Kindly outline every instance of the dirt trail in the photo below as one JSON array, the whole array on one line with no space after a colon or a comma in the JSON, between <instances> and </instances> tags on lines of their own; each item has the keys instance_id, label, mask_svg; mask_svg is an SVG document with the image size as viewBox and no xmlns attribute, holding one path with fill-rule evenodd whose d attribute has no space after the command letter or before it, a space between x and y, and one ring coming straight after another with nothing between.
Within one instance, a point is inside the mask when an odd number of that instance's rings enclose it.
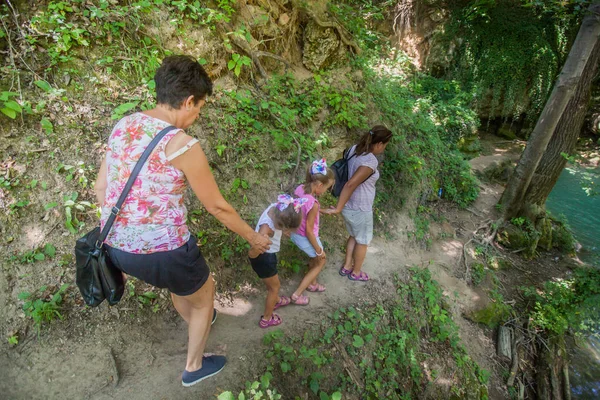
<instances>
[{"instance_id":1,"label":"dirt trail","mask_svg":"<svg viewBox=\"0 0 600 400\"><path fill-rule=\"evenodd\" d=\"M222 373L191 388L183 388L179 380L185 363L187 332L186 324L174 313L162 313L143 322L121 313L115 308L107 312L89 311L105 318L78 336L69 335L67 320L63 336L54 334L35 339L0 354L0 398L36 398L143 399L209 399L222 390L236 388L242 381L256 377L262 352L261 341L266 331L257 327L264 299L260 290L257 295L246 298L240 296L215 304L220 314L210 334L206 352L227 353L229 362ZM488 296L460 279L463 269L460 258L466 234L488 217L501 192L499 186L484 186L478 201L467 211L453 211L446 216L450 224L434 228L456 231L457 237L435 241L428 251L407 241L405 232L400 232L396 241L375 240L369 250L364 269L373 278L367 283L355 283L338 275L337 269L341 263L341 254L333 254L319 280L328 287L323 294L311 294L311 305L307 307L289 306L279 310L284 322L280 327L287 333L302 332L316 323L330 311L342 306L360 306L377 292L379 296L395 296L391 278L396 274L404 274L409 265L428 266L451 300L454 317L460 328L460 334L471 356L484 368L492 369L490 357L495 353L493 343L480 328L461 317L469 309L485 304ZM291 293L297 281L283 283L283 293Z\"/></svg>"}]
</instances>

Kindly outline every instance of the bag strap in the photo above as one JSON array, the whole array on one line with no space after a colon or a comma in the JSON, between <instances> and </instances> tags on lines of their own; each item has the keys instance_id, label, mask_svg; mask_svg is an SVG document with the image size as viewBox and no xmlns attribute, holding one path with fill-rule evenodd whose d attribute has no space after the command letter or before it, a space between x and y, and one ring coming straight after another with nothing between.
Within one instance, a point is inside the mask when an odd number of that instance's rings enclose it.
<instances>
[{"instance_id":1,"label":"bag strap","mask_svg":"<svg viewBox=\"0 0 600 400\"><path fill-rule=\"evenodd\" d=\"M343 159L344 158L347 162L351 159L356 156L356 149L354 152L351 157L347 157L350 152L351 148L349 148L344 151Z\"/></svg>"},{"instance_id":2,"label":"bag strap","mask_svg":"<svg viewBox=\"0 0 600 400\"><path fill-rule=\"evenodd\" d=\"M129 177L123 190L115 206L111 210L111 212L103 228L95 245L97 249L101 248L116 218L132 187L139 173L150 155L154 149L167 133L177 128L174 126L168 126L159 132L152 140L141 155Z\"/></svg>"},{"instance_id":3,"label":"bag strap","mask_svg":"<svg viewBox=\"0 0 600 400\"><path fill-rule=\"evenodd\" d=\"M348 154L352 148L349 148L345 150L343 158L348 162L351 159L357 155L356 150L356 148L354 152L349 158L346 158ZM364 179L361 183L362 184L365 182L374 175L376 171L373 171L368 177Z\"/></svg>"}]
</instances>

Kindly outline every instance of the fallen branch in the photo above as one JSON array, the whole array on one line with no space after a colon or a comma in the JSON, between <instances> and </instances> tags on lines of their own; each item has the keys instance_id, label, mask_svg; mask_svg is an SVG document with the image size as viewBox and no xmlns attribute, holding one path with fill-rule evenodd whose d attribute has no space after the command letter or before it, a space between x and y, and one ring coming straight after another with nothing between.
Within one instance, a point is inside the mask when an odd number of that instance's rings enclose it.
<instances>
[{"instance_id":1,"label":"fallen branch","mask_svg":"<svg viewBox=\"0 0 600 400\"><path fill-rule=\"evenodd\" d=\"M335 341L332 342L336 348L341 355L344 360L345 368L355 385L362 391L363 386L359 377L355 376L357 371L359 371L355 363L351 360L346 351L346 350ZM350 369L352 366L353 370Z\"/></svg>"},{"instance_id":2,"label":"fallen branch","mask_svg":"<svg viewBox=\"0 0 600 400\"><path fill-rule=\"evenodd\" d=\"M520 343L522 340L522 336L520 336L513 341L512 352L513 358L511 367L509 377L507 381L507 386L511 388L514 384L519 365L519 357L518 350Z\"/></svg>"}]
</instances>

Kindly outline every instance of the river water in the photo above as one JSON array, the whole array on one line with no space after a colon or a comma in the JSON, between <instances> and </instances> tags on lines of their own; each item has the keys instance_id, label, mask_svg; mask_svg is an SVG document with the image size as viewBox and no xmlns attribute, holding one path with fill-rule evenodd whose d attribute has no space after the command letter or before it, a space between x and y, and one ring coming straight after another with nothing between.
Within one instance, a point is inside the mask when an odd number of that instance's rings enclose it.
<instances>
[{"instance_id":1,"label":"river water","mask_svg":"<svg viewBox=\"0 0 600 400\"><path fill-rule=\"evenodd\" d=\"M582 260L590 264L600 267L600 196L588 196L582 187L582 173L567 167L563 172L548 199L546 205L547 209L555 216L564 215L568 222L577 240L583 247L579 255ZM590 337L582 344L571 349L572 361L570 371L573 399L584 400L600 399L600 340L596 337ZM594 173L600 178L600 168L592 173Z\"/></svg>"}]
</instances>

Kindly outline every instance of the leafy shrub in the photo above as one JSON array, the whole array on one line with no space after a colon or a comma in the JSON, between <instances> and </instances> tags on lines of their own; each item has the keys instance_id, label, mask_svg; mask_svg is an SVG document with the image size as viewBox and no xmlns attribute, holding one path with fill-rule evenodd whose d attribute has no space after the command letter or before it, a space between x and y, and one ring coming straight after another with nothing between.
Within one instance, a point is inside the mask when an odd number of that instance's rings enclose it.
<instances>
[{"instance_id":1,"label":"leafy shrub","mask_svg":"<svg viewBox=\"0 0 600 400\"><path fill-rule=\"evenodd\" d=\"M382 115L382 119L395 134L386 151L386 157L382 170L382 181L385 191L378 191L378 203L394 207L416 189L420 191L443 189L443 197L465 207L477 198L479 191L479 185L468 163L457 149L457 141L460 136L475 129L477 125L476 119L467 106L455 98L463 96L454 85L450 85L451 90L446 90L447 86L440 83L437 87L429 82L434 78L427 78L425 88L420 87L418 77L416 85L409 85L402 79L394 75L378 73L365 66L367 87L374 103ZM448 130L445 124L450 119L470 127L464 132L456 128L456 122L451 123ZM437 88L443 93L437 93L433 88Z\"/></svg>"},{"instance_id":2,"label":"leafy shrub","mask_svg":"<svg viewBox=\"0 0 600 400\"><path fill-rule=\"evenodd\" d=\"M32 318L38 332L40 331L42 324L51 322L56 319L62 319L62 315L60 312L60 306L63 300L63 295L69 287L69 284L63 284L54 294L49 295L49 299L46 299L42 296L47 289L47 286L41 287L38 291L40 297L34 298L34 294L26 292L21 292L18 297L19 299L24 301L23 308L25 315Z\"/></svg>"},{"instance_id":3,"label":"leafy shrub","mask_svg":"<svg viewBox=\"0 0 600 400\"><path fill-rule=\"evenodd\" d=\"M586 267L577 269L571 278L545 282L541 291L534 288L521 288L526 296L534 300L535 304L530 315L533 325L542 330L557 334L562 334L569 330L579 334L597 333L600 326L600 301L600 270Z\"/></svg>"},{"instance_id":4,"label":"leafy shrub","mask_svg":"<svg viewBox=\"0 0 600 400\"><path fill-rule=\"evenodd\" d=\"M392 302L355 308L341 308L330 314L319 329L310 328L301 336L285 336L281 329L266 334L263 341L267 348L267 357L278 386L287 388L285 394L293 395L295 390L303 392L303 386L296 388L299 383L308 387L314 395L322 399L334 399L337 392L344 391L362 398L390 398L389 393L399 394L395 398L418 398L426 386L426 376L423 365L425 353L422 346L448 352L456 364L456 373L451 390L458 398L486 398L488 373L480 368L467 354L460 342L457 326L453 321L441 288L427 269L410 268L410 281L397 283L398 299ZM344 366L355 364L357 374L352 379ZM365 383L357 387L356 378Z\"/></svg>"},{"instance_id":5,"label":"leafy shrub","mask_svg":"<svg viewBox=\"0 0 600 400\"><path fill-rule=\"evenodd\" d=\"M447 77L456 78L474 93L475 106L489 116L499 115L505 118L517 118L522 114L527 114L529 120L533 122L541 111L552 87L562 61L568 49L568 43L573 33L573 16L538 12L532 7L523 7L520 1L505 1L503 2L488 2L483 11L474 12L474 6L466 6L457 4L452 8L450 22L442 32L434 40L447 50L451 45L456 58L444 73ZM495 39L502 36L501 42ZM503 21L496 24L492 21ZM438 50L442 53L446 50ZM438 65L432 67L443 67Z\"/></svg>"}]
</instances>

